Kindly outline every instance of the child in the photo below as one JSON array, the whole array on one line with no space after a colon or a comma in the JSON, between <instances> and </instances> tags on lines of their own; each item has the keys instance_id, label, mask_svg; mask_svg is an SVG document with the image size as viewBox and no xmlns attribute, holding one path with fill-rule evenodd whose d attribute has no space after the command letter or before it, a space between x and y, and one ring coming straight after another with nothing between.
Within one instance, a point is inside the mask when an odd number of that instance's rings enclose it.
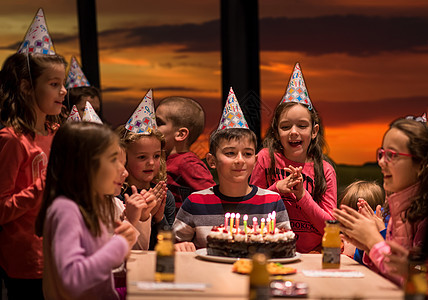
<instances>
[{"instance_id":1,"label":"child","mask_svg":"<svg viewBox=\"0 0 428 300\"><path fill-rule=\"evenodd\" d=\"M165 140L163 135L158 131L155 118L152 91L153 90L149 90L125 126L120 126L117 130L122 142L125 146L127 159L126 167L129 174L127 182L129 186L135 186L138 192L153 188L157 190L161 187L166 190L164 182L166 175L166 168L164 148L165 148ZM165 197L159 198L157 205L151 210L152 220L152 230L149 249L153 250L156 243L158 230L162 229L166 226L170 227L173 223L175 214L175 201L171 192L167 191ZM130 195L133 193L132 188L130 187L123 193Z\"/></svg>"},{"instance_id":2,"label":"child","mask_svg":"<svg viewBox=\"0 0 428 300\"><path fill-rule=\"evenodd\" d=\"M132 193L129 197L126 193L125 197L126 207L124 205L122 200L117 197L114 197L115 205L115 220L122 220L126 218L139 232L137 243L133 247L133 249L144 250L148 251L151 231L151 215L150 213L156 205L156 195L153 193L148 193L140 194L135 187L131 189ZM118 196L122 193L122 189L129 174L125 167L122 172L118 176L115 181L115 190L114 195ZM126 164L126 149L124 144L121 144L119 148L118 158L121 164L125 166Z\"/></svg>"},{"instance_id":3,"label":"child","mask_svg":"<svg viewBox=\"0 0 428 300\"><path fill-rule=\"evenodd\" d=\"M205 116L202 107L193 99L181 97L168 97L161 100L157 108L156 114L158 129L165 137L167 161L167 184L175 199L176 210L177 212L185 199L193 192L205 189L214 185L215 183L211 174L207 167L190 149L191 145L195 142L204 129Z\"/></svg>"},{"instance_id":4,"label":"child","mask_svg":"<svg viewBox=\"0 0 428 300\"><path fill-rule=\"evenodd\" d=\"M386 201L390 215L386 237L386 241L394 241L403 247L409 250L415 247L421 246L426 229L428 210L428 156L428 129L424 123L412 120L400 119L393 122L383 138L382 147L377 152L378 163L384 176L384 181L383 185L387 195ZM341 229L347 239L365 252L363 262L371 268L377 270L386 277L398 284L403 284L402 278L392 275L385 263L385 256L392 251L379 232L374 221L342 204L341 209L335 209L334 216L341 224Z\"/></svg>"},{"instance_id":5,"label":"child","mask_svg":"<svg viewBox=\"0 0 428 300\"><path fill-rule=\"evenodd\" d=\"M359 208L367 210L366 204L370 209L371 211L376 210L379 216L381 210L381 206L384 201L384 192L380 186L376 182L372 182L360 180L352 183L344 190L340 198L341 199L340 203L348 206L352 208L358 212ZM356 249L355 245L352 244L345 240L344 241L344 249L343 254L347 255L352 258L356 259L355 254ZM384 232L383 235L387 234L386 233L385 226L381 218L379 218L378 230Z\"/></svg>"},{"instance_id":6,"label":"child","mask_svg":"<svg viewBox=\"0 0 428 300\"><path fill-rule=\"evenodd\" d=\"M43 233L43 252L44 256L43 291L47 299L71 298L86 299L92 298L103 299L118 299L113 286L112 269L120 265L128 254L138 235L129 222L114 221L114 212L113 195L115 191L114 181L125 168L118 159L118 137L104 125L85 122L68 122L59 129L53 140L46 178L46 188L42 204L36 224L36 232L40 237ZM109 230L116 224L114 237L110 235Z\"/></svg>"},{"instance_id":7,"label":"child","mask_svg":"<svg viewBox=\"0 0 428 300\"><path fill-rule=\"evenodd\" d=\"M258 160L251 177L250 183L280 193L283 198L291 223L291 228L299 237L297 241L297 251L303 253L321 250L321 243L326 220L332 219L332 213L337 204L337 197L336 174L332 165L326 161L323 152L324 144L323 129L319 117L308 96L299 64L296 64L292 77L282 103L277 106L271 124L264 141L264 148L258 154ZM302 91L300 95L294 96L294 90Z\"/></svg>"},{"instance_id":8,"label":"child","mask_svg":"<svg viewBox=\"0 0 428 300\"><path fill-rule=\"evenodd\" d=\"M68 95L65 102L65 111L62 112L62 117L64 121L67 119L74 105L76 106L80 120L83 119L86 102L89 102L91 106L97 115L98 116L101 110L101 93L99 89L95 87L90 85L87 79L79 65L76 58L72 56L65 86L68 91Z\"/></svg>"},{"instance_id":9,"label":"child","mask_svg":"<svg viewBox=\"0 0 428 300\"><path fill-rule=\"evenodd\" d=\"M9 299L43 299L42 288L42 273L43 269L42 240L34 234L34 224L42 199L45 175L52 138L58 126L58 118L66 92L64 86L66 63L63 57L55 54L48 32L44 30L44 38L43 49L35 43L34 39L40 39L40 25L46 26L42 9L40 9L31 28L38 26L36 30L30 30L18 53L9 56L5 61L0 73L0 120L1 124L0 137L0 161L2 177L0 181L0 224L1 228L0 239L0 267L5 273L5 282Z\"/></svg>"},{"instance_id":10,"label":"child","mask_svg":"<svg viewBox=\"0 0 428 300\"><path fill-rule=\"evenodd\" d=\"M226 114L232 111L239 111L243 121L243 127L237 126L238 122L234 122L234 127L228 126L224 129L219 129L213 132L210 137L210 150L207 156L207 161L210 167L218 170L219 185L191 194L184 202L178 212L173 227L177 243L175 245L176 251L194 251L198 248L206 248L206 238L213 226L217 226L223 223L225 212L238 212L242 215L247 214L250 221L255 217L260 219L273 211L277 212L277 228L290 228L287 213L280 196L276 193L262 189L248 183L248 179L253 169L257 159L255 153L257 146L256 135L249 129L232 91L230 92L225 110ZM234 103L238 108L226 112L228 103ZM221 121L219 128L223 128Z\"/></svg>"},{"instance_id":11,"label":"child","mask_svg":"<svg viewBox=\"0 0 428 300\"><path fill-rule=\"evenodd\" d=\"M69 89L69 107L66 108L70 111L74 104L76 106L80 116L82 119L84 111L86 102L90 103L94 110L98 115L100 114L101 96L100 92L97 88L92 86L86 87L77 87Z\"/></svg>"}]
</instances>

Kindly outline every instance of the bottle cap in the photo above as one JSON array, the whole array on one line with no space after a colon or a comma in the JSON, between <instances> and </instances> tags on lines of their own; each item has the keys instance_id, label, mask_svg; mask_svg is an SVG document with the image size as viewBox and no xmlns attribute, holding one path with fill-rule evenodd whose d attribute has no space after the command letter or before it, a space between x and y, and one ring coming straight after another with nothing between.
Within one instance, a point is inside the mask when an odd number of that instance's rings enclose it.
<instances>
[{"instance_id":1,"label":"bottle cap","mask_svg":"<svg viewBox=\"0 0 428 300\"><path fill-rule=\"evenodd\" d=\"M324 222L326 222L326 224L339 224L339 221L337 220L328 220Z\"/></svg>"}]
</instances>

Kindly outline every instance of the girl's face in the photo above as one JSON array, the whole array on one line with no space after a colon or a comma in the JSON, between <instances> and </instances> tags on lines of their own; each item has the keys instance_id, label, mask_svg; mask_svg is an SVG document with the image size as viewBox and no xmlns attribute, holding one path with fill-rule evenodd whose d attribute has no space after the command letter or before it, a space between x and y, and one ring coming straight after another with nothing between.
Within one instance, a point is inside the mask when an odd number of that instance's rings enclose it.
<instances>
[{"instance_id":1,"label":"girl's face","mask_svg":"<svg viewBox=\"0 0 428 300\"><path fill-rule=\"evenodd\" d=\"M127 150L128 161L127 162L127 169L129 173L129 184L136 185L137 188L148 188L151 182L157 175L159 173L161 156L162 152L161 143L156 137L152 136L143 137L130 145Z\"/></svg>"},{"instance_id":2,"label":"girl's face","mask_svg":"<svg viewBox=\"0 0 428 300\"><path fill-rule=\"evenodd\" d=\"M418 181L418 173L421 167L420 163L413 162L412 157L400 155L397 155L388 162L386 160L384 155L378 162L378 163L381 168L384 178L384 182L383 184L385 191L393 193L401 191L414 184ZM391 150L400 153L404 153L411 154L408 148L409 138L405 133L396 128L389 129L384 137L382 147L385 150Z\"/></svg>"},{"instance_id":3,"label":"girl's face","mask_svg":"<svg viewBox=\"0 0 428 300\"><path fill-rule=\"evenodd\" d=\"M295 105L283 111L280 116L277 130L279 138L284 150L284 155L289 159L296 162L304 163L307 159L307 151L310 143L317 135L319 128L318 123L312 128L312 120L308 109L301 105Z\"/></svg>"},{"instance_id":4,"label":"girl's face","mask_svg":"<svg viewBox=\"0 0 428 300\"><path fill-rule=\"evenodd\" d=\"M61 111L62 103L67 92L64 86L65 76L65 68L63 64L50 63L45 69L42 73L37 79L35 85L34 94L36 103L35 108L38 116L42 117L48 115L59 115Z\"/></svg>"},{"instance_id":5,"label":"girl's face","mask_svg":"<svg viewBox=\"0 0 428 300\"><path fill-rule=\"evenodd\" d=\"M115 183L115 190L114 195L118 196L121 192L122 187L125 181L129 174L125 167L126 161L126 154L123 148L121 147L119 147L118 159L121 165L121 169L122 171L116 179L114 183Z\"/></svg>"},{"instance_id":6,"label":"girl's face","mask_svg":"<svg viewBox=\"0 0 428 300\"><path fill-rule=\"evenodd\" d=\"M99 160L100 166L95 176L94 184L95 190L98 196L102 197L106 195L115 195L116 189L116 180L124 170L124 165L118 160L119 152L119 146L117 141L114 141L100 156Z\"/></svg>"}]
</instances>

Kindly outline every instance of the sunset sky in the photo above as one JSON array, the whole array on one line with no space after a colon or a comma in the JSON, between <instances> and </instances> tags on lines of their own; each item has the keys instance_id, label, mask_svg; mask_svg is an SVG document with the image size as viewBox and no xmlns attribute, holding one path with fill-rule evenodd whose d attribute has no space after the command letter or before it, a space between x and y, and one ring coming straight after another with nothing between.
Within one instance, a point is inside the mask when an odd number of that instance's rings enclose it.
<instances>
[{"instance_id":1,"label":"sunset sky","mask_svg":"<svg viewBox=\"0 0 428 300\"><path fill-rule=\"evenodd\" d=\"M312 102L321 115L325 128L330 157L337 163L360 164L374 160L376 150L389 123L396 118L409 115L422 115L428 108L428 0L259 0L262 131L264 133L274 110L284 93L295 62L300 63ZM202 157L206 152L208 134L217 127L222 111L221 87L220 0L200 0L122 1L98 0L97 4L101 87L103 91L104 117L111 124L125 123L148 89L152 88L155 101L174 94L195 98L204 108L207 115L206 130L193 149ZM76 4L73 0L40 1L18 0L1 0L0 57L1 62L18 48L39 7L44 9L47 24L57 52L69 60L73 54L80 61Z\"/></svg>"}]
</instances>

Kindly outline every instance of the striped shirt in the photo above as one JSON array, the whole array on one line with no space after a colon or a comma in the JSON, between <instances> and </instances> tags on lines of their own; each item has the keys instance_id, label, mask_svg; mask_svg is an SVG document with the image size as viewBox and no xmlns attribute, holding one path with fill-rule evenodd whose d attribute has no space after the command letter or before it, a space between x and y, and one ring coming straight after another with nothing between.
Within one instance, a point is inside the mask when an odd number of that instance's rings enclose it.
<instances>
[{"instance_id":1,"label":"striped shirt","mask_svg":"<svg viewBox=\"0 0 428 300\"><path fill-rule=\"evenodd\" d=\"M178 212L173 226L176 242L193 242L197 249L206 247L206 238L213 226L218 226L224 223L224 217L226 212L235 213L240 213L241 217L240 222L240 228L243 229L243 218L244 214L248 214L248 226L253 224L253 217L257 218L259 225L261 217L267 219L267 215L273 211L276 211L276 227L290 229L290 224L287 212L281 197L278 193L252 186L251 192L243 197L229 197L220 193L218 185L207 189L193 193L186 199Z\"/></svg>"}]
</instances>

